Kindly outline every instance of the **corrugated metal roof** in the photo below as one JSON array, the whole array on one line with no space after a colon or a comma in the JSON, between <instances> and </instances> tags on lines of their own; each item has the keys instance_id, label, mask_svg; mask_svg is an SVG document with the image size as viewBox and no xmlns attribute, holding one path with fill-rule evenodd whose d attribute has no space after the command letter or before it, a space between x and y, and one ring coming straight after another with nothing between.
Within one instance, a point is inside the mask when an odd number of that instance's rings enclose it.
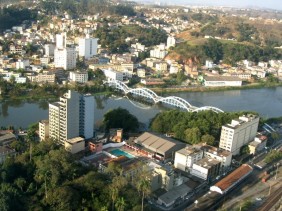
<instances>
[{"instance_id":1,"label":"corrugated metal roof","mask_svg":"<svg viewBox=\"0 0 282 211\"><path fill-rule=\"evenodd\" d=\"M182 145L186 145L184 143L171 139L171 138L160 135L155 134L153 133L145 132L135 140L135 143L139 144L146 148L155 152L164 154L173 147L180 144Z\"/></svg>"}]
</instances>

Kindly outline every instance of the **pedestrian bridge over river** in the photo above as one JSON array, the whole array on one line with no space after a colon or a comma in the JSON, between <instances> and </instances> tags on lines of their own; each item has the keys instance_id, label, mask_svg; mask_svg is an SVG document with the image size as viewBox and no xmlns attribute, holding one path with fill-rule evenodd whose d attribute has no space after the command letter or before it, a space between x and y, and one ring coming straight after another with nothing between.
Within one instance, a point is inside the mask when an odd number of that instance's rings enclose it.
<instances>
[{"instance_id":1,"label":"pedestrian bridge over river","mask_svg":"<svg viewBox=\"0 0 282 211\"><path fill-rule=\"evenodd\" d=\"M108 81L104 81L104 83L127 94L131 94L133 95L142 97L153 101L155 104L160 103L168 104L169 105L178 108L180 108L189 112L195 112L207 110L211 110L217 113L224 112L220 109L215 107L210 106L198 107L192 105L187 101L186 100L176 96L172 96L164 97L159 96L154 92L151 90L147 88L130 88L124 83L120 81L112 79L108 79Z\"/></svg>"}]
</instances>

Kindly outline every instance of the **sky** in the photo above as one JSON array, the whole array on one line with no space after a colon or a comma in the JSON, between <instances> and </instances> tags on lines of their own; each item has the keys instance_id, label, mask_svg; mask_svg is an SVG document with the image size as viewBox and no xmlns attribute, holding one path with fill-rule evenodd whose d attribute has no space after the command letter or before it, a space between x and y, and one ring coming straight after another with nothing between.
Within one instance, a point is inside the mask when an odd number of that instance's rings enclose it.
<instances>
[{"instance_id":1,"label":"sky","mask_svg":"<svg viewBox=\"0 0 282 211\"><path fill-rule=\"evenodd\" d=\"M246 8L253 7L267 8L271 9L282 10L282 0L136 0L134 1L141 2L148 1L152 2L156 2L161 1L162 3L166 3L170 4L174 3L175 4L189 4L198 5L217 6L227 6L242 7Z\"/></svg>"}]
</instances>

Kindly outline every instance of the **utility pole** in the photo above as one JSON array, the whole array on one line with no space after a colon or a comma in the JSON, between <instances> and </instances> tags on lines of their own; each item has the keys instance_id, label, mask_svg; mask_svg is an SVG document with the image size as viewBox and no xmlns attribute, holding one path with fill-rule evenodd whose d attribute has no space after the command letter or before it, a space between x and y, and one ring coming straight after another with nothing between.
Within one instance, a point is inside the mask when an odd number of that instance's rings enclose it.
<instances>
[{"instance_id":1,"label":"utility pole","mask_svg":"<svg viewBox=\"0 0 282 211\"><path fill-rule=\"evenodd\" d=\"M277 179L277 175L278 171L279 163L276 164L277 168L276 168L275 181Z\"/></svg>"}]
</instances>

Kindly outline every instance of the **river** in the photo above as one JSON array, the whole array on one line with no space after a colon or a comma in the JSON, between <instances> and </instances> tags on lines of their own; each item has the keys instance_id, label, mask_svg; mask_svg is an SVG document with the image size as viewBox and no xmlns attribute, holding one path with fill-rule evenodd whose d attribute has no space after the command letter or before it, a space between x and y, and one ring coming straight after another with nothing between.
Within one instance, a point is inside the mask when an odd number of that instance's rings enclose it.
<instances>
[{"instance_id":1,"label":"river","mask_svg":"<svg viewBox=\"0 0 282 211\"><path fill-rule=\"evenodd\" d=\"M274 88L266 88L254 89L208 92L182 92L165 95L173 95L181 97L187 100L191 104L198 107L205 106L212 106L217 107L225 111L257 111L261 116L266 118L282 116L282 87L276 87ZM48 119L48 102L43 100L34 102L30 101L9 100L7 101L0 102L0 126L7 126L12 125L17 128L21 127L26 128L29 124L37 122L43 119ZM166 108L156 105L151 106L129 100L124 97L117 97L95 96L95 100L96 104L94 110L94 116L97 126L101 123L103 116L108 110L120 107L127 109L138 118L140 122L148 125L151 119L158 113Z\"/></svg>"}]
</instances>

